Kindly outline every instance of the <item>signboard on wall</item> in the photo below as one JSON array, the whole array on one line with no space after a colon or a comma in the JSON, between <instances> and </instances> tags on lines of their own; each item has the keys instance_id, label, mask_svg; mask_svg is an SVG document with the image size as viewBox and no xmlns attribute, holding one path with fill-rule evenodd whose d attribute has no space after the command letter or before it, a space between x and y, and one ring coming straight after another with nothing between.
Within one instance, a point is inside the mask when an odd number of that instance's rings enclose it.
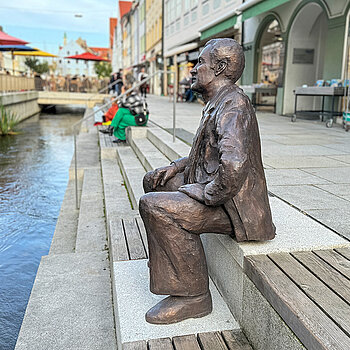
<instances>
[{"instance_id":1,"label":"signboard on wall","mask_svg":"<svg viewBox=\"0 0 350 350\"><path fill-rule=\"evenodd\" d=\"M293 64L313 64L314 62L314 49L294 48L293 51Z\"/></svg>"}]
</instances>

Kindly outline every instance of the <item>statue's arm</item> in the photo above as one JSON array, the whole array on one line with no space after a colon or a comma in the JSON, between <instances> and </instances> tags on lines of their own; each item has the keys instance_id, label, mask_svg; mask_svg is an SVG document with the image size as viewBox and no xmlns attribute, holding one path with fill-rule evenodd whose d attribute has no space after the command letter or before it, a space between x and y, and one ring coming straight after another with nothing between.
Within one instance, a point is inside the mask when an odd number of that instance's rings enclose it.
<instances>
[{"instance_id":1,"label":"statue's arm","mask_svg":"<svg viewBox=\"0 0 350 350\"><path fill-rule=\"evenodd\" d=\"M217 122L218 144L220 163L218 170L214 179L205 186L204 191L204 200L205 204L212 206L222 205L237 194L241 188L248 174L248 162L251 143L249 116L238 110L234 110L221 116Z\"/></svg>"},{"instance_id":2,"label":"statue's arm","mask_svg":"<svg viewBox=\"0 0 350 350\"><path fill-rule=\"evenodd\" d=\"M167 182L177 174L183 171L184 171L185 168L188 162L188 157L184 157L176 160L172 162L171 163L170 165L155 169L151 174L151 176L147 179L150 183L150 187L154 190L155 189L160 185L160 186L164 186Z\"/></svg>"},{"instance_id":3,"label":"statue's arm","mask_svg":"<svg viewBox=\"0 0 350 350\"><path fill-rule=\"evenodd\" d=\"M177 173L182 172L184 171L188 163L188 157L182 157L184 158L180 158L171 162L170 164L175 166L177 171Z\"/></svg>"}]
</instances>

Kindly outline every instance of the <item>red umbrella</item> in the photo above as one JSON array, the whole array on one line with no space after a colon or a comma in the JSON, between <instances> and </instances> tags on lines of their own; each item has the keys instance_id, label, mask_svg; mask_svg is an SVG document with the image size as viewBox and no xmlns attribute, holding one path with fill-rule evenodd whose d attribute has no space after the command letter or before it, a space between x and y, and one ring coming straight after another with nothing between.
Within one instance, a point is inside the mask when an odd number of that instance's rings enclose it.
<instances>
[{"instance_id":1,"label":"red umbrella","mask_svg":"<svg viewBox=\"0 0 350 350\"><path fill-rule=\"evenodd\" d=\"M24 45L28 43L28 42L25 41L11 36L1 31L0 32L0 45Z\"/></svg>"},{"instance_id":2,"label":"red umbrella","mask_svg":"<svg viewBox=\"0 0 350 350\"><path fill-rule=\"evenodd\" d=\"M86 52L82 54L65 57L67 59L73 59L91 61L110 61L107 59L105 59L99 56L92 54L88 52Z\"/></svg>"}]
</instances>

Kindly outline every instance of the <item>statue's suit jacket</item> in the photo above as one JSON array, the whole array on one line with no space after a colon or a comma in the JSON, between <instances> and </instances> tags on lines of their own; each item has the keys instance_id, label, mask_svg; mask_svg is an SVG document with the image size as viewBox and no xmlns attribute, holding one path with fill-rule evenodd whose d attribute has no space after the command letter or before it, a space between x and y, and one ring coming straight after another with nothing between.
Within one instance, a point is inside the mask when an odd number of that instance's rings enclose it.
<instances>
[{"instance_id":1,"label":"statue's suit jacket","mask_svg":"<svg viewBox=\"0 0 350 350\"><path fill-rule=\"evenodd\" d=\"M202 184L204 189L204 203L209 206L223 206L230 217L234 230L235 237L238 242L252 240L272 240L275 235L275 228L272 219L261 155L261 147L258 126L255 114L250 101L240 88L235 85L231 85L223 88L209 101L203 110L200 124L195 137L191 151L188 157L177 160L175 163L179 168L184 170L184 178L186 184L197 183Z\"/></svg>"}]
</instances>

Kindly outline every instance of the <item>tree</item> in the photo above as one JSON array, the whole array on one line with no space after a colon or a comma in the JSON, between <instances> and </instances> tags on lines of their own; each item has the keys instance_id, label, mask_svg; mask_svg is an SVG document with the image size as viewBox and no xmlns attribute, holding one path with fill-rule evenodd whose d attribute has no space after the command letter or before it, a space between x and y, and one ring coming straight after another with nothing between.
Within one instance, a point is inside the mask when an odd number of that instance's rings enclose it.
<instances>
[{"instance_id":1,"label":"tree","mask_svg":"<svg viewBox=\"0 0 350 350\"><path fill-rule=\"evenodd\" d=\"M50 70L49 65L47 61L45 61L41 63L39 61L37 58L26 58L25 61L25 65L27 66L35 72L39 74L47 73Z\"/></svg>"},{"instance_id":2,"label":"tree","mask_svg":"<svg viewBox=\"0 0 350 350\"><path fill-rule=\"evenodd\" d=\"M112 71L112 67L110 63L108 62L96 62L94 68L95 68L95 72L98 76L100 78L108 77L111 75Z\"/></svg>"}]
</instances>

